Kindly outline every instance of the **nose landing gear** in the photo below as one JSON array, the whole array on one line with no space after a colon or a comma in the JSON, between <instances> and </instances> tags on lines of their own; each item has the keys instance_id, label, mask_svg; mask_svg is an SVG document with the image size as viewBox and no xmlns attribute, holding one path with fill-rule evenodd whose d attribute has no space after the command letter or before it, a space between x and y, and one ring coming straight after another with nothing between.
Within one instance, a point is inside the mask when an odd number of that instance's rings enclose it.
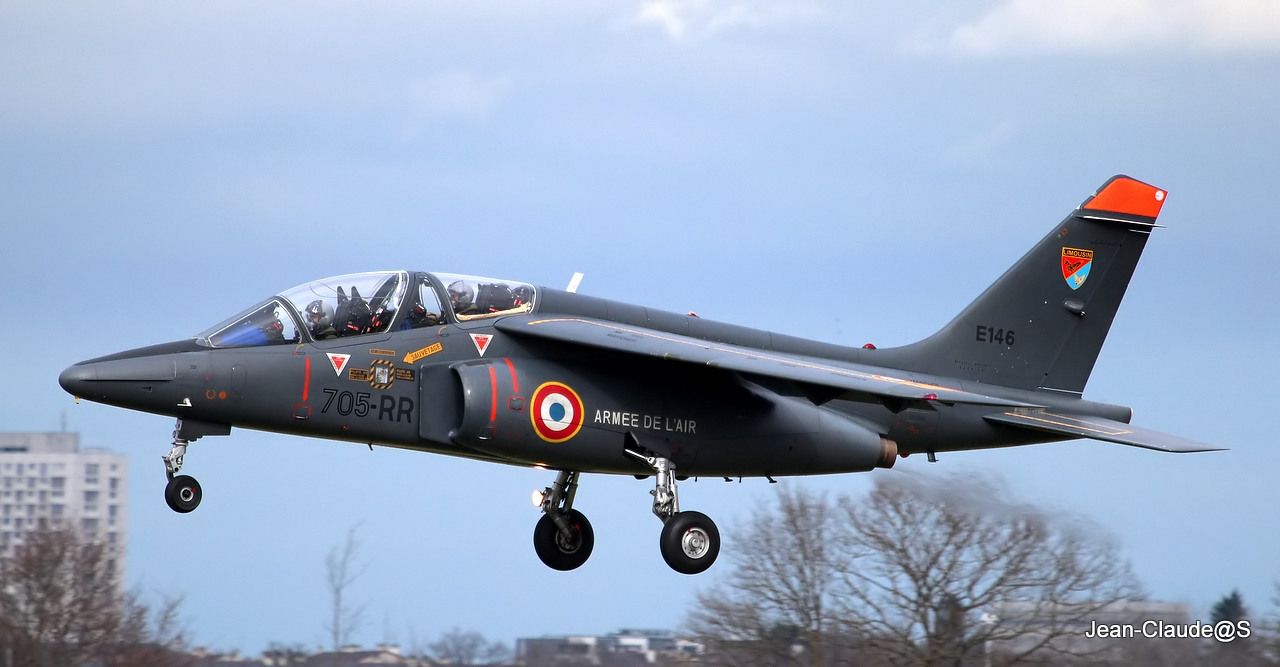
<instances>
[{"instance_id":1,"label":"nose landing gear","mask_svg":"<svg viewBox=\"0 0 1280 667\"><path fill-rule=\"evenodd\" d=\"M166 502L171 509L179 513L189 513L198 507L202 498L202 490L196 479L188 475L177 475L182 466L189 443L206 435L226 435L230 433L230 426L179 418L176 422L173 435L174 439L170 452L162 456L168 480L164 494Z\"/></svg>"}]
</instances>

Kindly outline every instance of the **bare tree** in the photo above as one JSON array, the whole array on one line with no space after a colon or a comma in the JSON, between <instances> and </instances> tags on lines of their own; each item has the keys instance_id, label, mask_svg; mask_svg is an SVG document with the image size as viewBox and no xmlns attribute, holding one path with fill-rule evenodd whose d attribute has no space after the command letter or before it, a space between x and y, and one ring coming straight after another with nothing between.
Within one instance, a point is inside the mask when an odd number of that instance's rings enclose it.
<instances>
[{"instance_id":1,"label":"bare tree","mask_svg":"<svg viewBox=\"0 0 1280 667\"><path fill-rule=\"evenodd\" d=\"M847 594L848 623L864 637L867 647L891 664L948 665L971 659L990 648L999 648L999 656L987 655L992 662L1016 662L1032 656L1083 656L1100 650L1100 644L1080 641L1080 632L1105 609L1142 595L1136 580L1116 543L1095 526L1013 501L1002 485L983 477L915 480L902 476L883 476L865 501L840 500L847 528L843 548L850 556L841 574Z\"/></svg>"},{"instance_id":2,"label":"bare tree","mask_svg":"<svg viewBox=\"0 0 1280 667\"><path fill-rule=\"evenodd\" d=\"M0 644L5 650L0 656L10 664L76 665L91 658L99 647L116 635L121 626L121 590L111 552L101 543L84 542L70 527L31 531L13 557L0 562Z\"/></svg>"},{"instance_id":3,"label":"bare tree","mask_svg":"<svg viewBox=\"0 0 1280 667\"><path fill-rule=\"evenodd\" d=\"M458 628L453 629L441 635L439 639L427 646L431 657L438 662L457 665L468 665L504 661L510 656L510 651L505 644L498 641L490 643L481 633L471 630L465 631Z\"/></svg>"},{"instance_id":4,"label":"bare tree","mask_svg":"<svg viewBox=\"0 0 1280 667\"><path fill-rule=\"evenodd\" d=\"M838 604L842 553L838 549L841 531L837 522L838 508L825 497L786 484L780 488L777 508L759 504L750 516L748 533L731 552L733 568L723 586L700 591L690 621L694 633L713 642L717 649L713 658L722 665L792 664L803 654L806 659L798 664L835 664L841 654L833 609Z\"/></svg>"},{"instance_id":5,"label":"bare tree","mask_svg":"<svg viewBox=\"0 0 1280 667\"><path fill-rule=\"evenodd\" d=\"M325 628L330 634L333 652L337 652L350 642L351 634L365 624L365 605L352 605L349 599L349 592L352 585L364 573L364 568L357 563L359 547L359 541L356 535L357 527L353 527L348 530L344 544L334 546L327 555L326 562L327 583L331 599L330 619L325 623Z\"/></svg>"},{"instance_id":6,"label":"bare tree","mask_svg":"<svg viewBox=\"0 0 1280 667\"><path fill-rule=\"evenodd\" d=\"M154 610L142 602L137 592L126 593L122 629L118 639L102 653L101 660L104 667L176 667L189 664L194 661L185 653L187 629L181 618L182 596L164 596L159 607Z\"/></svg>"},{"instance_id":7,"label":"bare tree","mask_svg":"<svg viewBox=\"0 0 1280 667\"><path fill-rule=\"evenodd\" d=\"M700 592L689 622L695 634L708 644L711 662L745 665L829 665L849 663L899 665L956 665L979 659L998 664L1032 658L1050 659L1096 651L1098 646L1076 641L1082 623L1115 602L1141 596L1136 581L1115 543L1077 521L1012 501L1002 486L986 478L930 478L917 482L903 476L883 475L865 499L843 497L834 503L805 491L783 487L777 508L758 507L734 549L734 567L723 584Z\"/></svg>"},{"instance_id":8,"label":"bare tree","mask_svg":"<svg viewBox=\"0 0 1280 667\"><path fill-rule=\"evenodd\" d=\"M0 558L0 666L37 665L50 667L75 666L92 660L104 665L180 665L176 649L181 648L183 631L178 622L179 599L168 599L153 619L150 608L141 602L137 594L123 592L113 549L103 542L86 538L72 528L64 525L28 532L12 557Z\"/></svg>"}]
</instances>

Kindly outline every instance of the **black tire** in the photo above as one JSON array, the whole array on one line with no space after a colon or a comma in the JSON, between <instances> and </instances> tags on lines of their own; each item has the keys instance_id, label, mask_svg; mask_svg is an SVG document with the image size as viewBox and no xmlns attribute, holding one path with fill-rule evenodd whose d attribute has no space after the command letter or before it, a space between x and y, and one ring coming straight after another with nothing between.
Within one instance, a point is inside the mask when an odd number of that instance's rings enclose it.
<instances>
[{"instance_id":1,"label":"black tire","mask_svg":"<svg viewBox=\"0 0 1280 667\"><path fill-rule=\"evenodd\" d=\"M192 476L180 475L169 481L165 489L165 499L169 507L174 511L180 513L189 513L198 507L202 498L202 490L199 484Z\"/></svg>"},{"instance_id":2,"label":"black tire","mask_svg":"<svg viewBox=\"0 0 1280 667\"><path fill-rule=\"evenodd\" d=\"M574 539L566 539L561 533L550 515L544 514L535 526L534 537L534 547L537 554L544 564L553 569L563 571L573 570L584 564L591 554L594 544L594 534L591 525L582 513L572 509L564 516L574 534Z\"/></svg>"},{"instance_id":3,"label":"black tire","mask_svg":"<svg viewBox=\"0 0 1280 667\"><path fill-rule=\"evenodd\" d=\"M664 525L660 536L660 547L664 560L674 570L683 574L697 574L706 570L716 561L720 548L720 538L717 527L711 519L702 513L694 511L678 512L670 517Z\"/></svg>"}]
</instances>

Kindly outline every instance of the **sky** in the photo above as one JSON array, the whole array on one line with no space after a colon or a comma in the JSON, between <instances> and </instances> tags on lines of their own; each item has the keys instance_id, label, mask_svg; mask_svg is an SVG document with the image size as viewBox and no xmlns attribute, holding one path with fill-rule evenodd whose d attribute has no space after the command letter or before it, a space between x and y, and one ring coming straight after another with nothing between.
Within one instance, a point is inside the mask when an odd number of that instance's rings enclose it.
<instances>
[{"instance_id":1,"label":"sky","mask_svg":"<svg viewBox=\"0 0 1280 667\"><path fill-rule=\"evenodd\" d=\"M72 400L55 381L66 365L111 352L188 337L267 296L322 276L400 268L494 275L562 288L576 270L587 275L579 292L847 345L908 343L936 331L1112 174L1125 173L1170 193L1084 397L1133 407L1136 424L1231 448L1227 452L1175 455L1085 441L901 460L894 470L783 481L860 498L878 475L993 474L1019 499L1079 515L1118 538L1152 599L1187 602L1198 619L1234 588L1261 619L1280 581L1280 454L1270 413L1277 359L1275 179L1280 167L1280 8L1276 0L968 0L954 3L781 0L663 0L507 2L11 2L0 4L0 277L19 322L1 328L0 430L80 432L83 443L128 454L131 468L127 581L151 599L178 594L195 644L255 654L272 642L325 644L325 554L355 529L363 571L349 595L367 609L357 643L425 644L455 626L496 638L609 632L624 627L679 628L697 595L727 575L726 560L696 578L672 573L661 560L648 480L584 475L575 504L595 525L595 553L579 571L551 572L533 555L530 492L553 481L548 472L238 429L191 445L183 471L202 481L205 501L190 515L173 514L161 499L173 420ZM731 548L753 506L776 497L776 487L751 479L681 484L682 507L711 515Z\"/></svg>"}]
</instances>

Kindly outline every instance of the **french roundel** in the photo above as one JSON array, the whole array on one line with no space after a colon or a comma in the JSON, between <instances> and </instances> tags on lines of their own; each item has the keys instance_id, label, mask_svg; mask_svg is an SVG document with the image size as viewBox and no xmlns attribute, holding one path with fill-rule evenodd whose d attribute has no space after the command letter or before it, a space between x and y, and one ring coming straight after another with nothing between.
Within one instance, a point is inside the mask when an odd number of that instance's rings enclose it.
<instances>
[{"instance_id":1,"label":"french roundel","mask_svg":"<svg viewBox=\"0 0 1280 667\"><path fill-rule=\"evenodd\" d=\"M584 410L580 397L568 386L558 382L548 382L539 386L533 394L530 415L533 427L538 436L546 441L554 443L564 442L578 433L582 426Z\"/></svg>"}]
</instances>

